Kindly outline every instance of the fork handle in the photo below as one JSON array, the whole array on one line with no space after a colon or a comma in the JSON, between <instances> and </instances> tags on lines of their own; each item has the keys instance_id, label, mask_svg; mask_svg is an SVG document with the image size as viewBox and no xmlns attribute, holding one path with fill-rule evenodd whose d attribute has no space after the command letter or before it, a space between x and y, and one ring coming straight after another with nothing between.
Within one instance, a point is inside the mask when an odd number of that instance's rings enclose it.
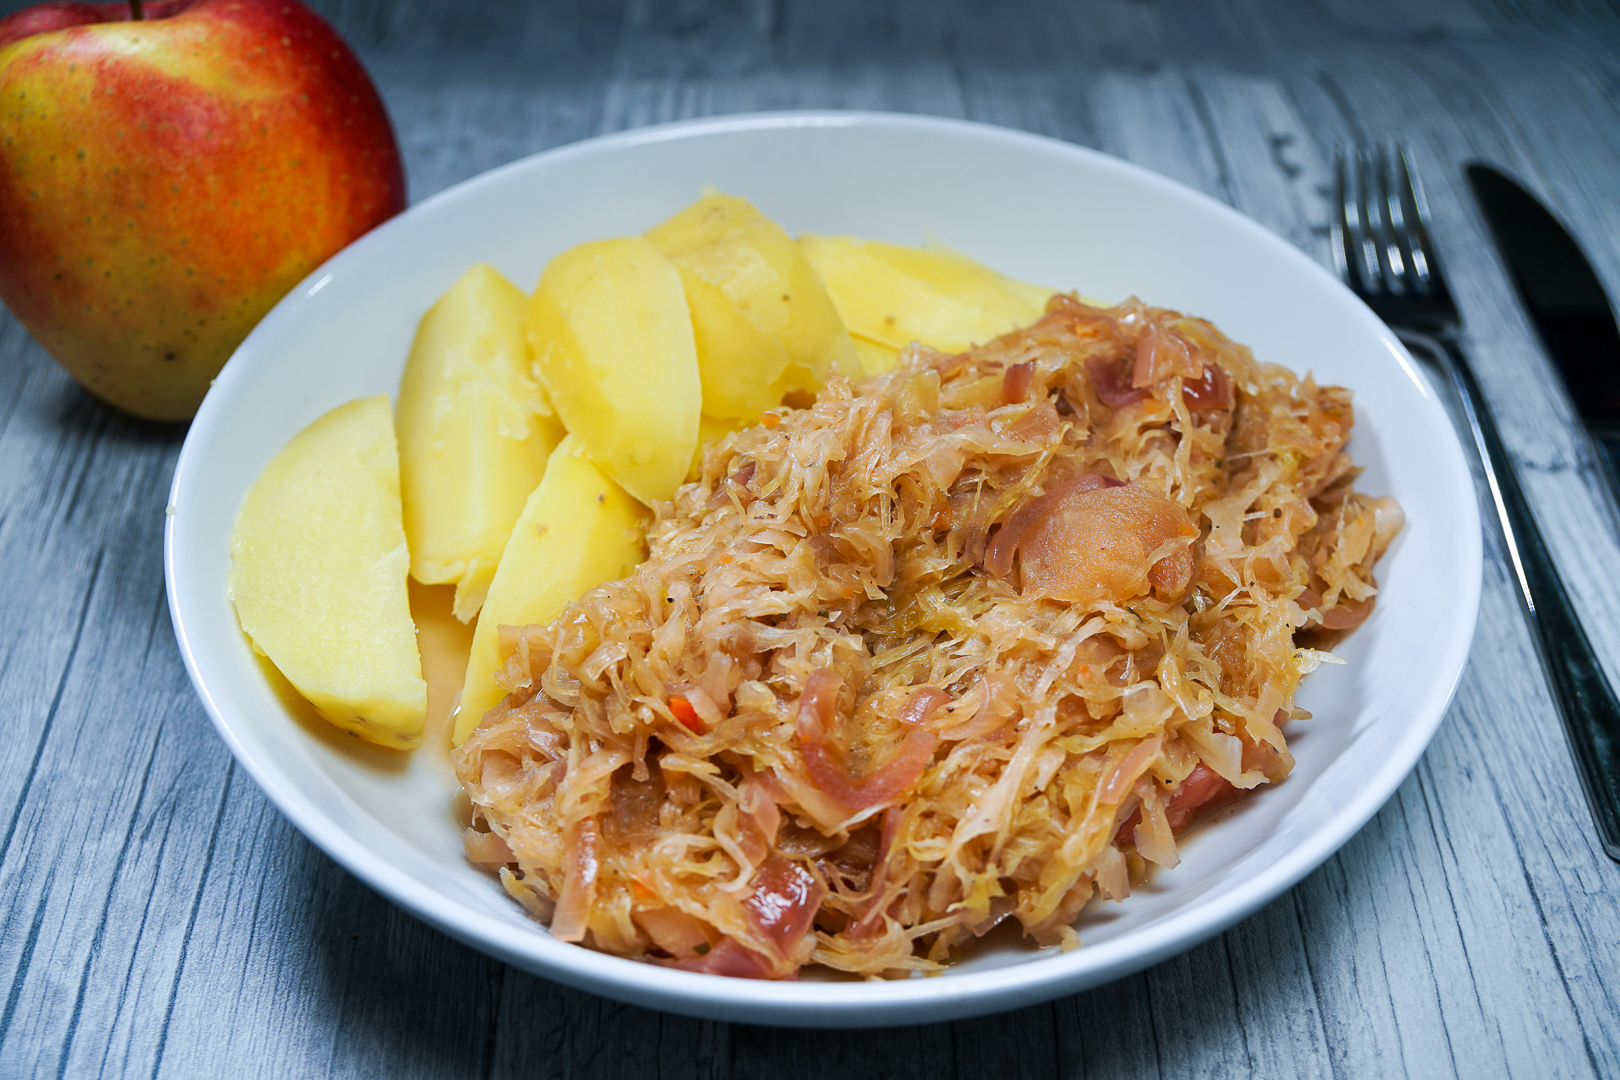
<instances>
[{"instance_id":1,"label":"fork handle","mask_svg":"<svg viewBox=\"0 0 1620 1080\"><path fill-rule=\"evenodd\" d=\"M1411 335L1439 359L1459 391L1462 408L1480 456L1532 633L1603 848L1611 858L1620 862L1620 706L1554 564L1474 375L1452 334Z\"/></svg>"}]
</instances>

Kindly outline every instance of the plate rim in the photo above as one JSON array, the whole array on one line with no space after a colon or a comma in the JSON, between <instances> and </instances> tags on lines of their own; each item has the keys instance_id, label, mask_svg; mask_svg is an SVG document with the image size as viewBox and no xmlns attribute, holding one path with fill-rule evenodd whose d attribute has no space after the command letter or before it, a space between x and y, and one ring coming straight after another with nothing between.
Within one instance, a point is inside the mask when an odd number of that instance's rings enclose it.
<instances>
[{"instance_id":1,"label":"plate rim","mask_svg":"<svg viewBox=\"0 0 1620 1080\"><path fill-rule=\"evenodd\" d=\"M671 970L558 942L543 933L513 938L510 923L435 892L340 829L311 799L250 753L236 735L200 671L186 625L190 594L177 566L186 544L178 535L183 497L216 430L215 408L246 369L233 362L259 336L286 319L299 298L317 292L366 240L517 171L640 145L749 131L893 126L951 132L1069 155L1182 199L1191 198L1254 233L1282 258L1355 298L1320 264L1262 224L1208 195L1136 164L1052 137L975 121L907 113L859 110L795 110L741 113L679 120L600 135L531 154L461 181L413 205L317 268L280 300L226 363L188 430L171 481L164 532L164 575L169 612L186 672L215 730L267 798L302 834L347 871L438 930L492 957L564 984L615 999L695 1017L801 1027L871 1027L958 1019L1032 1004L1123 977L1205 941L1289 890L1356 835L1410 775L1443 721L1462 678L1477 623L1483 577L1483 541L1476 493L1461 443L1429 381L1393 333L1359 299L1360 315L1445 423L1443 442L1468 484L1462 528L1460 620L1440 659L1446 676L1427 684L1414 719L1363 788L1321 828L1262 872L1137 931L1067 953L976 972L890 981L763 983Z\"/></svg>"}]
</instances>

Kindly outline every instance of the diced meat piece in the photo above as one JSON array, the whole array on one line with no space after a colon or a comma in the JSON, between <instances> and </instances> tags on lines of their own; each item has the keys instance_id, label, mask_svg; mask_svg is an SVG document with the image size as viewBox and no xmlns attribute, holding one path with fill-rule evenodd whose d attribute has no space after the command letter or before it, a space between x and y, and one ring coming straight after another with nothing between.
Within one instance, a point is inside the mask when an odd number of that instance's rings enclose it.
<instances>
[{"instance_id":1,"label":"diced meat piece","mask_svg":"<svg viewBox=\"0 0 1620 1080\"><path fill-rule=\"evenodd\" d=\"M1175 796L1165 805L1166 816L1172 832L1179 832L1198 815L1241 798L1246 792L1235 787L1201 762L1190 773Z\"/></svg>"},{"instance_id":2,"label":"diced meat piece","mask_svg":"<svg viewBox=\"0 0 1620 1080\"><path fill-rule=\"evenodd\" d=\"M1194 564L1193 544L1199 533L1182 507L1138 482L1108 487L1084 476L1058 486L1019 510L1004 528L1017 530L1008 540L1016 547L1021 569L1021 590L1079 604L1120 603L1154 590L1166 598L1178 598L1192 579ZM992 556L1007 556L1001 536Z\"/></svg>"}]
</instances>

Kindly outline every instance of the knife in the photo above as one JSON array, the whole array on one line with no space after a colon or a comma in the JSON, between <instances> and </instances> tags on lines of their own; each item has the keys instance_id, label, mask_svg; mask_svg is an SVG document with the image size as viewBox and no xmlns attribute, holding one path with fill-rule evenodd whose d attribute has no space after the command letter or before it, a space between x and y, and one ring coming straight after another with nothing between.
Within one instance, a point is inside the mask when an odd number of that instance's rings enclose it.
<instances>
[{"instance_id":1,"label":"knife","mask_svg":"<svg viewBox=\"0 0 1620 1080\"><path fill-rule=\"evenodd\" d=\"M1523 303L1558 370L1598 453L1593 455L1605 480L1620 502L1620 338L1608 296L1583 252L1570 234L1536 198L1502 172L1477 161L1466 167L1466 174Z\"/></svg>"},{"instance_id":2,"label":"knife","mask_svg":"<svg viewBox=\"0 0 1620 1080\"><path fill-rule=\"evenodd\" d=\"M1562 377L1597 453L1592 456L1613 494L1620 471L1620 333L1606 294L1578 244L1542 204L1511 179L1489 166L1475 161L1464 170L1523 303ZM1620 862L1620 704L1590 648L1550 647L1544 637L1537 641L1549 677L1561 692L1555 693L1578 773L1607 855ZM1555 604L1549 615L1569 618L1562 641L1585 643L1585 636L1566 600L1562 608ZM1543 568L1553 587L1564 590L1550 564ZM1532 593L1524 594L1534 621L1538 615Z\"/></svg>"}]
</instances>

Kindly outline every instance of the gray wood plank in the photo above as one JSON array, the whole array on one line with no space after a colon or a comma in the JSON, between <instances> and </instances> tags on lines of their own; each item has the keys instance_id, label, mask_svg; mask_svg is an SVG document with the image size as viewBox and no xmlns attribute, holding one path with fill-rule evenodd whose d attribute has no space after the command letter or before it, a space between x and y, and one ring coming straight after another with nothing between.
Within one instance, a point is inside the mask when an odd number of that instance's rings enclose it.
<instances>
[{"instance_id":1,"label":"gray wood plank","mask_svg":"<svg viewBox=\"0 0 1620 1080\"><path fill-rule=\"evenodd\" d=\"M1452 1040L1471 1048L1475 1065L1482 1021L1478 987L1464 965L1444 963L1459 954L1444 947L1458 916L1449 891L1426 862L1407 857L1424 824L1406 819L1408 784L1392 809L1385 811L1364 836L1388 829L1403 842L1386 845L1405 864L1394 874L1389 866L1357 856L1360 839L1302 887L1298 895L1313 920L1323 918L1324 900L1339 908L1336 927L1312 922L1307 951L1315 957L1334 930L1348 930L1367 942L1344 950L1353 962L1369 961L1330 985L1322 1021L1334 1028L1333 1045L1355 1049L1341 1054L1339 1064L1353 1075L1443 1075L1459 1069ZM1204 94L1184 92L1172 76L1115 76L1104 97L1119 109L1119 120L1104 127L1123 134L1121 149L1131 155L1130 139L1147 140L1141 150L1160 171L1206 187L1306 247L1320 249L1321 198L1310 183L1278 186L1299 176L1326 178L1317 151L1297 134L1302 128L1282 95L1250 92L1239 100L1271 103L1268 116L1279 123L1254 124L1253 115L1229 110L1230 77L1216 80ZM1298 158L1270 173L1255 167L1272 143L1270 127L1292 135ZM1414 969L1391 963L1391 952L1424 940L1426 966ZM1227 160L1244 160L1248 191L1234 191ZM1370 911L1354 899L1368 895L1384 898ZM1168 129L1176 131L1174 139L1156 139L1150 134ZM1461 991L1456 1002L1446 1000L1450 991Z\"/></svg>"},{"instance_id":2,"label":"gray wood plank","mask_svg":"<svg viewBox=\"0 0 1620 1080\"><path fill-rule=\"evenodd\" d=\"M28 1072L63 1069L102 967L130 943L117 930L131 925L111 903L114 890L150 890L151 859L162 860L166 831L191 811L181 779L192 755L164 732L164 715L175 702L200 715L175 653L162 588L160 539L165 491L178 436L174 429L130 421L85 398L41 357L24 358L28 386L0 439L22 441L35 421L33 449L50 453L44 460L14 449L5 459L48 481L33 491L8 485L0 558L32 570L21 585L0 593L0 615L10 627L43 629L5 642L3 694L51 688L49 704L23 699L5 703L20 720L11 750L32 753L26 768L9 759L4 774L12 801L0 870L0 887L10 899L0 960L10 987L0 1022L0 1062L28 1062ZM222 747L195 728L188 742L201 744L218 770L226 765ZM78 592L65 609L61 588ZM104 1014L92 1007L92 1029Z\"/></svg>"}]
</instances>

